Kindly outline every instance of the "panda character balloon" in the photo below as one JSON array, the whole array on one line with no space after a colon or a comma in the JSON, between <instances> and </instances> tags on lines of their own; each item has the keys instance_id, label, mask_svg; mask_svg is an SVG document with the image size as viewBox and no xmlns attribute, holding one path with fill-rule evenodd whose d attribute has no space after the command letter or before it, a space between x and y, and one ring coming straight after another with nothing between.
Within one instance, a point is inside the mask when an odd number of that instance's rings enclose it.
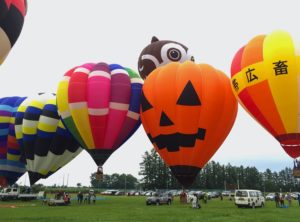
<instances>
[{"instance_id":1,"label":"panda character balloon","mask_svg":"<svg viewBox=\"0 0 300 222\"><path fill-rule=\"evenodd\" d=\"M174 41L164 40L159 40L157 37L153 36L150 44L143 49L139 57L138 64L138 69L141 77L144 79L155 69L160 66L165 65L171 62L179 62L181 63L187 60L194 61L194 56L190 55L187 47L180 43Z\"/></svg>"}]
</instances>

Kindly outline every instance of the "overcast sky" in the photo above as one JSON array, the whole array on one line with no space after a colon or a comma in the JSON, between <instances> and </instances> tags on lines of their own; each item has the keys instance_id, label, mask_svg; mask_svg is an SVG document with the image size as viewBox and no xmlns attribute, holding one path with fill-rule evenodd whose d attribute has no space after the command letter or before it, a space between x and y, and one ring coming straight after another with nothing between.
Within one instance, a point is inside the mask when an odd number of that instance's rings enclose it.
<instances>
[{"instance_id":1,"label":"overcast sky","mask_svg":"<svg viewBox=\"0 0 300 222\"><path fill-rule=\"evenodd\" d=\"M7 59L0 68L1 85L0 90L1 96L27 96L39 92L55 92L59 81L67 70L77 65L88 62L98 62L117 63L137 70L137 60L140 52L150 41L153 35L161 39L174 40L182 43L189 47L198 63L207 63L223 71L229 76L231 61L236 51L256 35L269 33L274 30L281 29L288 31L292 34L300 37L299 22L299 1L254 0L248 1L218 0L203 1L197 0L86 0L28 0L28 11L22 33ZM223 144L212 159L225 164L255 166L261 170L268 168L276 170L292 166L292 161L280 146L278 142L269 134L239 106L238 116L231 132ZM104 173L129 173L138 177L139 166L144 152L150 150L152 146L141 126L136 133L108 159L104 166ZM38 182L48 185L56 184L62 185L64 176L66 185L69 176L68 185L75 185L79 182L85 185L90 185L89 175L96 170L96 165L88 154L84 151L76 158L49 178ZM18 182L22 184L29 184L28 179L23 176Z\"/></svg>"}]
</instances>

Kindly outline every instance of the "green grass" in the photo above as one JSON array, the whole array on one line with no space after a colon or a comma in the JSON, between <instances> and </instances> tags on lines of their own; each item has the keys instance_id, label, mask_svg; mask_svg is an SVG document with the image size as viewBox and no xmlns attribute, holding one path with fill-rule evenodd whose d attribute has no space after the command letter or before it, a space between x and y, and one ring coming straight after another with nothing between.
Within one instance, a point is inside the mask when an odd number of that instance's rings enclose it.
<instances>
[{"instance_id":1,"label":"green grass","mask_svg":"<svg viewBox=\"0 0 300 222\"><path fill-rule=\"evenodd\" d=\"M167 221L178 222L197 222L201 221L206 222L241 222L239 221L248 222L256 221L259 222L285 222L300 222L300 208L295 200L291 207L286 209L276 208L274 202L267 201L265 208L249 209L239 209L234 206L233 202L226 199L222 201L218 199L211 200L206 204L201 203L202 209L192 209L190 204L183 205L179 203L179 199L176 198L171 206L164 205L158 206L146 206L145 201L145 197L118 197L108 196L103 200L98 200L95 205L78 205L73 201L72 206L61 206L51 207L42 205L40 201L22 202L0 202L0 222L27 222L63 222L76 221L80 222L107 221L136 221L140 222L147 221L159 221L163 222ZM7 208L12 204L17 208Z\"/></svg>"}]
</instances>

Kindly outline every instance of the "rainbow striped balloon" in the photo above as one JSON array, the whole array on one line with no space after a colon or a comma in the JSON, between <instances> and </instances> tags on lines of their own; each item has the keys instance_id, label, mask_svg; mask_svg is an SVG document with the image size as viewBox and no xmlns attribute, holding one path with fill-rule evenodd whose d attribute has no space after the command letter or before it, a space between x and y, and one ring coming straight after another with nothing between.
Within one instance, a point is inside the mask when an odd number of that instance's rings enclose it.
<instances>
[{"instance_id":1,"label":"rainbow striped balloon","mask_svg":"<svg viewBox=\"0 0 300 222\"><path fill-rule=\"evenodd\" d=\"M290 157L295 158L300 157L300 80L299 76L300 72L300 44L285 31L275 31L268 35L261 35L254 38L237 52L232 62L231 70L232 88L240 103L262 126L278 140L283 148Z\"/></svg>"},{"instance_id":2,"label":"rainbow striped balloon","mask_svg":"<svg viewBox=\"0 0 300 222\"><path fill-rule=\"evenodd\" d=\"M82 150L63 125L57 112L56 101L56 97L52 94L45 94L43 93L34 98L28 98L20 105L17 111L15 124L16 136L20 145L26 163L26 167L29 174L30 184L32 185L41 178L46 178L51 175L78 155Z\"/></svg>"},{"instance_id":3,"label":"rainbow striped balloon","mask_svg":"<svg viewBox=\"0 0 300 222\"><path fill-rule=\"evenodd\" d=\"M65 74L64 78L59 84L57 92L57 103L59 112L65 125L77 140L91 155L98 166L102 166L112 153L126 141L136 130L140 124L139 108L141 91L143 81L139 75L132 70L116 64L109 65L105 63L88 63L72 69Z\"/></svg>"},{"instance_id":4,"label":"rainbow striped balloon","mask_svg":"<svg viewBox=\"0 0 300 222\"><path fill-rule=\"evenodd\" d=\"M23 97L8 97L0 99L0 179L5 180L4 185L6 184L11 185L15 183L26 171L25 166L20 160L21 152L20 154L20 149L15 136L15 130L14 125L15 121L15 117L18 106L22 103L25 98Z\"/></svg>"}]
</instances>

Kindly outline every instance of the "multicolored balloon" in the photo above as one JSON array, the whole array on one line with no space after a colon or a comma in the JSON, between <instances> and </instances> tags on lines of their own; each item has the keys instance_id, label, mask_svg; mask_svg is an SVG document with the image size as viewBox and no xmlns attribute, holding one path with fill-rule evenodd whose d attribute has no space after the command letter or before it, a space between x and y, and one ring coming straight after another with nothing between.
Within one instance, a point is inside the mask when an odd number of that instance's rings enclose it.
<instances>
[{"instance_id":1,"label":"multicolored balloon","mask_svg":"<svg viewBox=\"0 0 300 222\"><path fill-rule=\"evenodd\" d=\"M64 79L59 84L57 92L57 103L59 112L65 125L68 129L81 145L84 148L89 152L99 167L101 167L113 152L119 147L136 131L140 124L139 110L141 90L143 82L139 75L129 68L125 68L117 64L95 63L88 63L72 69L65 74Z\"/></svg>"},{"instance_id":2,"label":"multicolored balloon","mask_svg":"<svg viewBox=\"0 0 300 222\"><path fill-rule=\"evenodd\" d=\"M143 49L139 57L138 62L138 69L141 76L144 79L156 68L160 66L165 65L171 62L183 62L189 60L194 61L194 57L190 54L188 48L182 44L174 41L166 40L159 40L154 36L153 36L150 44Z\"/></svg>"},{"instance_id":3,"label":"multicolored balloon","mask_svg":"<svg viewBox=\"0 0 300 222\"><path fill-rule=\"evenodd\" d=\"M17 111L16 116L15 125L16 137L21 148L23 159L26 164L26 167L29 174L30 184L33 184L42 178L46 178L55 172L69 162L81 152L81 149L78 144L72 137L70 133L65 128L57 112L56 97L52 94L47 94L43 93L33 98L28 98L22 102Z\"/></svg>"},{"instance_id":4,"label":"multicolored balloon","mask_svg":"<svg viewBox=\"0 0 300 222\"><path fill-rule=\"evenodd\" d=\"M0 99L0 186L5 187L3 186L12 185L26 172L25 165L20 160L21 155L19 146L16 139L14 125L15 121L15 117L18 106L22 103L25 98L23 97L6 97Z\"/></svg>"},{"instance_id":5,"label":"multicolored balloon","mask_svg":"<svg viewBox=\"0 0 300 222\"><path fill-rule=\"evenodd\" d=\"M26 0L0 0L0 65L1 65L7 56L13 46L17 40L20 34L22 29L27 8L27 4Z\"/></svg>"},{"instance_id":6,"label":"multicolored balloon","mask_svg":"<svg viewBox=\"0 0 300 222\"><path fill-rule=\"evenodd\" d=\"M271 134L277 139L283 148L290 157L295 158L300 157L300 106L299 100L300 84L299 80L300 66L300 45L296 43L296 39L293 39L290 34L284 31L275 31L268 35L259 35L251 40L237 52L232 62L231 71L232 87L234 92L240 103L249 114L255 119Z\"/></svg>"},{"instance_id":7,"label":"multicolored balloon","mask_svg":"<svg viewBox=\"0 0 300 222\"><path fill-rule=\"evenodd\" d=\"M141 111L141 118L143 126L150 140L161 157L170 168L177 180L186 188L191 185L199 172L219 148L227 136L231 129L235 120L237 112L237 102L231 90L230 81L228 77L223 73L206 64L196 64L189 61L182 63L170 63L154 70L146 79L142 90Z\"/></svg>"}]
</instances>

